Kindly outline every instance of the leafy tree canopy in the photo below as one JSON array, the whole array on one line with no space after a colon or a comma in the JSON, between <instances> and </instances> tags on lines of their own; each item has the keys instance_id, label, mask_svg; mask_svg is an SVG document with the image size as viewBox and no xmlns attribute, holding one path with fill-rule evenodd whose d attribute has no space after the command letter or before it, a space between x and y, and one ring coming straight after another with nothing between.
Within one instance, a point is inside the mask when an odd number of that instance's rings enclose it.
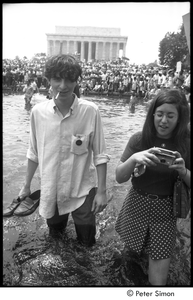
<instances>
[{"instance_id":1,"label":"leafy tree canopy","mask_svg":"<svg viewBox=\"0 0 193 300\"><path fill-rule=\"evenodd\" d=\"M159 48L159 56L160 64L162 65L166 65L170 68L175 68L178 61L182 61L182 65L186 66L187 64L187 60L189 53L186 36L185 35L184 25L182 24L179 30L179 32L175 33L166 33L165 38L160 41Z\"/></svg>"}]
</instances>

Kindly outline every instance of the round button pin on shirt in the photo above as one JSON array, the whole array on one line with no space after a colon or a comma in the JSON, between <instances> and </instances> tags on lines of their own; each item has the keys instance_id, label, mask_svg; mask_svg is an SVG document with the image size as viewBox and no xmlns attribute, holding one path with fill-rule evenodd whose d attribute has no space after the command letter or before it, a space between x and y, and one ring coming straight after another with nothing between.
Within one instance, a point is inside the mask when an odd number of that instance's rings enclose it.
<instances>
[{"instance_id":1,"label":"round button pin on shirt","mask_svg":"<svg viewBox=\"0 0 193 300\"><path fill-rule=\"evenodd\" d=\"M76 145L80 146L82 143L82 141L81 140L77 140L76 143Z\"/></svg>"}]
</instances>

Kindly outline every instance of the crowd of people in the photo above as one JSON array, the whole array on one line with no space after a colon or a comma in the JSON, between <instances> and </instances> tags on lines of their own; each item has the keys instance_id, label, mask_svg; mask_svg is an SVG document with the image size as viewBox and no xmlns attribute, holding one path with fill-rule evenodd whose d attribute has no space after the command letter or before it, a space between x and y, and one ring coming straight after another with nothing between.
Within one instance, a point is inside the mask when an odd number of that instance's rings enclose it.
<instances>
[{"instance_id":1,"label":"crowd of people","mask_svg":"<svg viewBox=\"0 0 193 300\"><path fill-rule=\"evenodd\" d=\"M106 94L107 96L115 94L120 96L129 94L145 100L151 100L162 88L179 88L185 91L187 100L190 101L190 71L182 71L178 72L174 69L168 69L167 67L142 65L130 64L128 60L124 60L119 58L119 59L112 61L80 62L82 69L82 77L78 82L80 93L84 95L95 94ZM47 58L44 56L37 59L28 60L24 58L23 60L17 59L12 60L8 59L3 59L3 87L11 88L13 93L16 92L24 92L27 86L32 84L37 86L35 92L38 92L43 89L49 91L50 85L44 74L44 70L45 62ZM48 92L47 98L49 98L49 94Z\"/></svg>"},{"instance_id":2,"label":"crowd of people","mask_svg":"<svg viewBox=\"0 0 193 300\"><path fill-rule=\"evenodd\" d=\"M120 94L120 96L129 93L143 99L149 100L163 88L179 88L185 91L185 92L189 97L190 91L190 71L188 72L181 71L177 72L173 69L168 69L164 67L154 67L131 65L124 61L118 62L109 62L98 64L90 64L88 63L83 66L83 78L80 84L81 93L88 94L93 91L99 94L105 94L110 95L114 93Z\"/></svg>"},{"instance_id":3,"label":"crowd of people","mask_svg":"<svg viewBox=\"0 0 193 300\"><path fill-rule=\"evenodd\" d=\"M35 81L37 85L38 90L41 87L48 88L48 83L47 79L46 79L43 74L46 57L44 56L37 59L34 58L30 60L24 57L23 59L16 58L14 59L3 59L3 88L11 88L13 93L21 92L27 83L30 84Z\"/></svg>"}]
</instances>

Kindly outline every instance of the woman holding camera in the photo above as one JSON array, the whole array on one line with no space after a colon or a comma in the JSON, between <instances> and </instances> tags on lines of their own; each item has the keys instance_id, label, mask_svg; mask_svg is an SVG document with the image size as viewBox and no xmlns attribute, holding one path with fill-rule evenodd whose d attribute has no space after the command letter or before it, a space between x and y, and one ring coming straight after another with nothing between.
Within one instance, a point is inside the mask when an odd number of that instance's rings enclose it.
<instances>
[{"instance_id":1,"label":"woman holding camera","mask_svg":"<svg viewBox=\"0 0 193 300\"><path fill-rule=\"evenodd\" d=\"M116 179L119 184L127 181L131 178L132 186L124 202L115 225L116 230L129 249L140 254L143 250L147 251L149 259L148 277L150 285L159 286L166 285L171 256L175 245L176 233L176 218L173 214L173 204L172 199L174 184L178 175L184 180L188 187L190 187L190 136L188 126L190 113L188 104L184 94L178 90L172 89L164 89L158 93L151 102L142 131L132 135L123 153L116 169ZM162 148L166 150L170 150L168 155L163 156L162 151L157 148ZM172 161L171 150L175 158Z\"/></svg>"}]
</instances>

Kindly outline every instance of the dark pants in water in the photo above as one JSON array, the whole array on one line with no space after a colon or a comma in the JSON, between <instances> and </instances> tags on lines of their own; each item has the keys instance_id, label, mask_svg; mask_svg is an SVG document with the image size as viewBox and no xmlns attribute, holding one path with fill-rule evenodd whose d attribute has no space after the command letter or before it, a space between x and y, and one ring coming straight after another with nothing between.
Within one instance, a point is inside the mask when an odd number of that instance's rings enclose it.
<instances>
[{"instance_id":1,"label":"dark pants in water","mask_svg":"<svg viewBox=\"0 0 193 300\"><path fill-rule=\"evenodd\" d=\"M91 211L92 205L96 192L96 188L92 188L86 198L83 204L77 209L71 213L73 218L78 241L89 246L91 246L95 243L96 225L95 220L95 216ZM58 209L56 205L56 209L55 214L52 218L48 219L47 220L48 227L59 231L63 230L67 225L69 214L61 215L58 214Z\"/></svg>"}]
</instances>

